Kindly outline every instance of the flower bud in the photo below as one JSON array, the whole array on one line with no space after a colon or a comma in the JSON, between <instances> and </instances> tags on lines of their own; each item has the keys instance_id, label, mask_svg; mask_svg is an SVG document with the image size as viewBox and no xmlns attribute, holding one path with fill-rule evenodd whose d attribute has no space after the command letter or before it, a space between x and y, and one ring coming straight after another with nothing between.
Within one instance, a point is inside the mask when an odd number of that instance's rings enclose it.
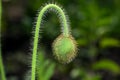
<instances>
[{"instance_id":1,"label":"flower bud","mask_svg":"<svg viewBox=\"0 0 120 80\"><path fill-rule=\"evenodd\" d=\"M58 60L60 63L68 63L72 61L75 57L77 54L77 46L76 42L72 36L70 35L67 37L62 34L60 36L59 35L57 39L56 37L56 39L53 43L53 51L54 55Z\"/></svg>"}]
</instances>

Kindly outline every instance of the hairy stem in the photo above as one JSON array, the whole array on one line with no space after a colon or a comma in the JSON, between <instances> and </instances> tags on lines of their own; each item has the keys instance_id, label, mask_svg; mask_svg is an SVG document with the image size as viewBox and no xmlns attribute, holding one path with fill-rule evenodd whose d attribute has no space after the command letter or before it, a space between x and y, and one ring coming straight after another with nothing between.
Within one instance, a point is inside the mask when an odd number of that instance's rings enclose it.
<instances>
[{"instance_id":1,"label":"hairy stem","mask_svg":"<svg viewBox=\"0 0 120 80\"><path fill-rule=\"evenodd\" d=\"M37 20L35 31L34 39L33 48L32 62L32 70L31 74L32 72L31 76L31 80L35 80L36 66L37 54L38 42L39 38L39 34L40 28L42 26L40 26L42 22L42 18L45 12L49 9L53 9L57 11L59 16L61 20L60 19L63 29L63 35L67 37L68 35L69 37L69 31L68 26L67 19L64 12L60 7L55 4L49 4L45 6L44 6L41 11L40 11L38 15Z\"/></svg>"},{"instance_id":2,"label":"hairy stem","mask_svg":"<svg viewBox=\"0 0 120 80\"><path fill-rule=\"evenodd\" d=\"M2 80L6 80L5 75L4 67L3 64L2 57L1 44L1 27L2 23L1 25L2 21L1 23L2 19L2 1L0 0L0 70L1 78Z\"/></svg>"}]
</instances>

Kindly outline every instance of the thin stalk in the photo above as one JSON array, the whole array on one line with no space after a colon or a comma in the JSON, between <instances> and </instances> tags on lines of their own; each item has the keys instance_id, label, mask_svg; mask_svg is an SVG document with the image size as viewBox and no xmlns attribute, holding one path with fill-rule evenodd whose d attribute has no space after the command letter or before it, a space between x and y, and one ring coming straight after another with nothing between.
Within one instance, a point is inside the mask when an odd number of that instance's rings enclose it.
<instances>
[{"instance_id":1,"label":"thin stalk","mask_svg":"<svg viewBox=\"0 0 120 80\"><path fill-rule=\"evenodd\" d=\"M1 73L0 71L1 75L1 79L3 80L6 80L4 68L2 60L2 55L0 50L0 69Z\"/></svg>"},{"instance_id":2,"label":"thin stalk","mask_svg":"<svg viewBox=\"0 0 120 80\"><path fill-rule=\"evenodd\" d=\"M4 68L3 64L2 57L1 44L1 31L2 19L2 1L0 0L0 69L1 73L0 71L1 75L1 79L4 80L6 80Z\"/></svg>"},{"instance_id":3,"label":"thin stalk","mask_svg":"<svg viewBox=\"0 0 120 80\"><path fill-rule=\"evenodd\" d=\"M34 39L33 48L32 63L32 69L31 76L31 80L35 80L36 67L37 53L38 43L39 37L39 33L41 26L40 26L42 22L42 17L43 17L45 12L49 9L53 9L54 12L54 10L57 11L58 14L60 19L61 24L63 28L63 35L67 37L68 35L69 37L70 32L69 34L69 30L68 25L69 27L67 20L67 18L64 12L60 7L55 4L47 4L47 5L43 7L41 11L40 11L38 15L37 20L35 31Z\"/></svg>"}]
</instances>

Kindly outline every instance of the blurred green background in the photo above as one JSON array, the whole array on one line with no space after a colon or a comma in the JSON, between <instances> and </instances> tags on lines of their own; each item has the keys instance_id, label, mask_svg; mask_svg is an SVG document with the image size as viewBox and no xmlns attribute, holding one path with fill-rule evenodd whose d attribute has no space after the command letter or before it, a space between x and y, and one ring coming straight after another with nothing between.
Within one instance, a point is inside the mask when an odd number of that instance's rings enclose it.
<instances>
[{"instance_id":1,"label":"blurred green background","mask_svg":"<svg viewBox=\"0 0 120 80\"><path fill-rule=\"evenodd\" d=\"M64 65L59 63L58 62L54 57L52 53L51 45L55 38L60 34L61 28L59 21L56 14L54 13L50 13L46 14L46 17L44 17L44 24L42 28L42 32L40 33L41 37L41 39L39 42L39 47L38 54L39 60L38 60L37 79L40 80L120 80L120 0L53 0L2 0L3 5L2 28L2 52L5 69L7 78L7 80L29 80L30 76L31 56L32 52L31 50L32 48L33 36L35 21L38 11L42 5L46 4L44 3L56 2L62 6L66 11L69 17L71 26L71 31L78 43L78 56L69 64Z\"/></svg>"}]
</instances>

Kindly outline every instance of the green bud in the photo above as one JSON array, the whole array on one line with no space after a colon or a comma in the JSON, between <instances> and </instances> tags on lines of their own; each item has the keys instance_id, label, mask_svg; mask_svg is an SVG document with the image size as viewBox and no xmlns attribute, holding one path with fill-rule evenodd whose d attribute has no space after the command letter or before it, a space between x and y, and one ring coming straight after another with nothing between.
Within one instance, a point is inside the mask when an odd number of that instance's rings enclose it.
<instances>
[{"instance_id":1,"label":"green bud","mask_svg":"<svg viewBox=\"0 0 120 80\"><path fill-rule=\"evenodd\" d=\"M59 35L57 39L56 37L56 39L53 43L53 51L54 55L58 60L60 63L68 63L72 61L75 57L77 54L77 45L75 39L70 35L67 37L62 34L60 36Z\"/></svg>"}]
</instances>

